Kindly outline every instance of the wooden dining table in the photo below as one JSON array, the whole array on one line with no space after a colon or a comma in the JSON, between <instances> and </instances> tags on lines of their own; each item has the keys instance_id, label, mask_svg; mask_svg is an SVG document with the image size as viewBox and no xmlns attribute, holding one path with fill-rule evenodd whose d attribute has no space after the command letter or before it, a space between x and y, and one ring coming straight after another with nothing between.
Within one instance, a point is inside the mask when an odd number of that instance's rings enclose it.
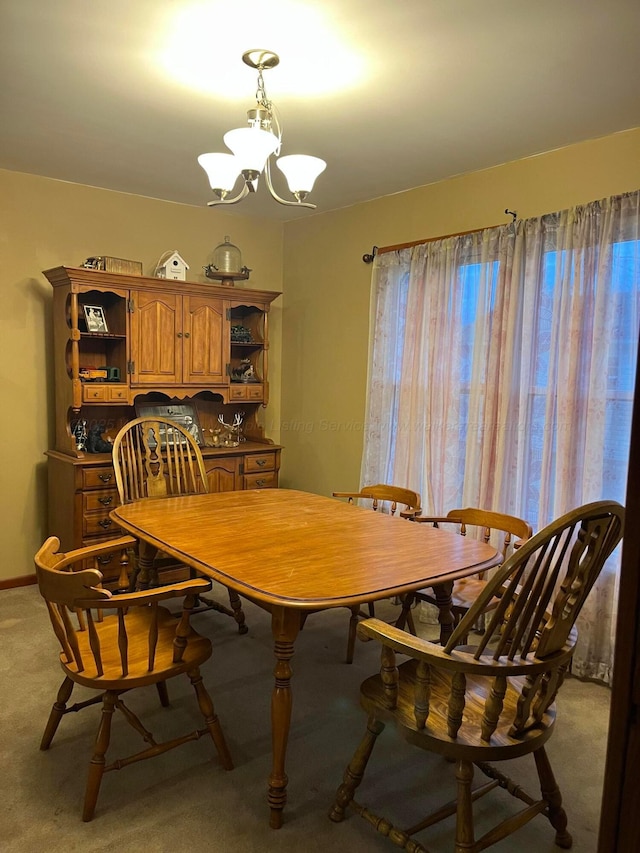
<instances>
[{"instance_id":1,"label":"wooden dining table","mask_svg":"<svg viewBox=\"0 0 640 853\"><path fill-rule=\"evenodd\" d=\"M405 594L429 586L450 592L454 580L495 566L502 560L499 552L487 543L376 512L332 498L290 489L261 489L143 500L117 507L110 513L114 522L140 540L141 570L148 569L158 549L270 611L275 655L275 683L271 699L272 763L268 792L271 828L281 828L287 796L286 754L293 703L291 685L293 648L305 613L360 604Z\"/></svg>"}]
</instances>

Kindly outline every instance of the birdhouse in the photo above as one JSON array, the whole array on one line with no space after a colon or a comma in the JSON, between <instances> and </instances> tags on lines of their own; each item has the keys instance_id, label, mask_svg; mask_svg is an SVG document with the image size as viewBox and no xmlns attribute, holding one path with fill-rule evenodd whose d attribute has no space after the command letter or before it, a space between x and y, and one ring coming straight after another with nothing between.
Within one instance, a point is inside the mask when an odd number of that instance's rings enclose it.
<instances>
[{"instance_id":1,"label":"birdhouse","mask_svg":"<svg viewBox=\"0 0 640 853\"><path fill-rule=\"evenodd\" d=\"M158 267L156 275L160 278L179 280L186 280L186 272L189 268L188 265L176 250L161 264Z\"/></svg>"}]
</instances>

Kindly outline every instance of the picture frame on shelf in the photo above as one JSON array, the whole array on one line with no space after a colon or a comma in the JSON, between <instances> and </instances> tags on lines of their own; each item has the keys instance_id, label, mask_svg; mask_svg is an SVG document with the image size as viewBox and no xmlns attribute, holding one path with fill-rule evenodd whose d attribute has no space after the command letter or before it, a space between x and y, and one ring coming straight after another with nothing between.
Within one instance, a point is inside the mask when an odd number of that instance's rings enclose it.
<instances>
[{"instance_id":1,"label":"picture frame on shelf","mask_svg":"<svg viewBox=\"0 0 640 853\"><path fill-rule=\"evenodd\" d=\"M188 431L193 437L199 446L205 446L196 408L190 404L158 404L136 403L135 407L137 417L145 417L149 418L158 417L170 419ZM167 443L172 444L175 440L175 433L167 435L163 428L160 432L160 439L161 447L165 447Z\"/></svg>"},{"instance_id":2,"label":"picture frame on shelf","mask_svg":"<svg viewBox=\"0 0 640 853\"><path fill-rule=\"evenodd\" d=\"M88 333L108 333L108 327L104 310L102 306L85 305L84 304L83 309Z\"/></svg>"}]
</instances>

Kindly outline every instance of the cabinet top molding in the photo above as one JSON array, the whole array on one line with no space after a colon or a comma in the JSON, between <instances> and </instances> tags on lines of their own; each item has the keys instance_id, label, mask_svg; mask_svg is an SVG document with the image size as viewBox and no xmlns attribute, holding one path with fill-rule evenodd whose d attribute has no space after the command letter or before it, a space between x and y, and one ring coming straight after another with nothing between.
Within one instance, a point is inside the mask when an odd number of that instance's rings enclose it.
<instances>
[{"instance_id":1,"label":"cabinet top molding","mask_svg":"<svg viewBox=\"0 0 640 853\"><path fill-rule=\"evenodd\" d=\"M214 296L234 302L241 302L249 298L253 298L272 303L282 292L249 289L245 287L233 288L189 281L179 281L154 277L120 274L91 269L60 266L42 272L53 287L64 286L89 286L103 289L111 287L119 289L174 291L178 293L194 293Z\"/></svg>"}]
</instances>

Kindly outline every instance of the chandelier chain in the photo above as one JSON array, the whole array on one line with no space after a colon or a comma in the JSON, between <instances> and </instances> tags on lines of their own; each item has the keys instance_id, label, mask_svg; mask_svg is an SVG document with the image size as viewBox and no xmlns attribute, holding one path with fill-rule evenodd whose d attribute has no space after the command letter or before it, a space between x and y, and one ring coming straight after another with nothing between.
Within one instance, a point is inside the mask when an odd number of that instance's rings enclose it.
<instances>
[{"instance_id":1,"label":"chandelier chain","mask_svg":"<svg viewBox=\"0 0 640 853\"><path fill-rule=\"evenodd\" d=\"M264 80L262 73L262 67L258 67L258 75L256 95L256 101L265 109L270 112L272 111L272 105L268 98L267 98Z\"/></svg>"}]
</instances>

